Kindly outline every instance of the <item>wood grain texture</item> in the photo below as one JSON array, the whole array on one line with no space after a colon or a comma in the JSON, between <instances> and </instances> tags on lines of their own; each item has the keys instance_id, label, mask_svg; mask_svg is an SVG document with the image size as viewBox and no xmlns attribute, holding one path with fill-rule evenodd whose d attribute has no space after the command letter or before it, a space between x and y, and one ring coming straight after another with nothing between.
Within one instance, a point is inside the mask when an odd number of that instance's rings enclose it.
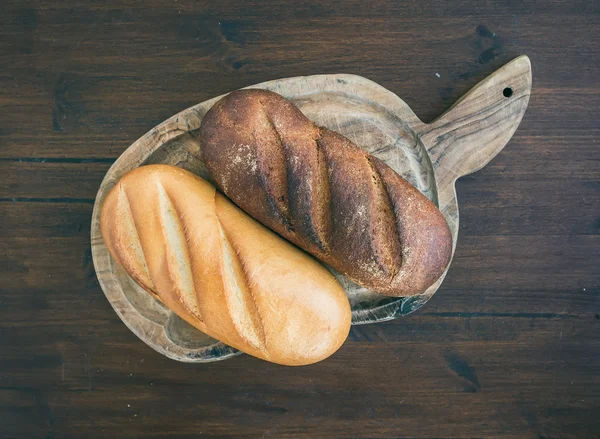
<instances>
[{"instance_id":1,"label":"wood grain texture","mask_svg":"<svg viewBox=\"0 0 600 439\"><path fill-rule=\"evenodd\" d=\"M103 3L7 0L0 14L0 50L5 72L0 78L0 243L0 352L0 436L12 438L216 437L373 438L526 438L592 438L600 435L599 250L600 161L599 157L600 49L594 37L600 23L598 2L391 2L307 2L292 5L288 2L108 1ZM456 185L460 209L460 242L444 284L426 307L408 317L383 324L354 327L349 341L328 361L306 368L289 370L243 356L213 365L184 365L157 354L131 334L111 308L98 285L91 261L89 234L94 196L109 165L138 137L178 111L231 90L277 78L324 73L348 73L366 77L399 95L422 120L429 123L480 81L522 52L532 60L534 86L526 115L508 146L481 171L459 179Z\"/></svg>"}]
</instances>

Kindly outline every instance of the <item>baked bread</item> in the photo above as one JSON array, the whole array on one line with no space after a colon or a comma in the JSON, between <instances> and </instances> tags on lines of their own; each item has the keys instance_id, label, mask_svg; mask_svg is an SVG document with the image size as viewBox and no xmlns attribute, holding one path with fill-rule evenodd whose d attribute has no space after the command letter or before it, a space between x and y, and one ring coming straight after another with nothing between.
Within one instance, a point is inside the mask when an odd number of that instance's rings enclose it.
<instances>
[{"instance_id":1,"label":"baked bread","mask_svg":"<svg viewBox=\"0 0 600 439\"><path fill-rule=\"evenodd\" d=\"M380 160L362 150L340 134L316 125L308 119L290 102L278 94L266 90L251 89L232 92L214 105L203 118L200 130L202 157L210 174L218 186L229 198L250 215L288 240L307 251L364 287L389 296L409 296L421 293L437 280L444 271L451 257L452 240L449 228L442 214L432 202Z\"/></svg>"},{"instance_id":2,"label":"baked bread","mask_svg":"<svg viewBox=\"0 0 600 439\"><path fill-rule=\"evenodd\" d=\"M189 323L212 337L251 355L276 363L288 365L303 365L320 361L335 352L348 336L351 320L349 302L342 288L332 275L314 259L282 239L244 213L223 196L208 182L182 169L166 165L152 165L138 168L125 175L108 194L101 211L101 232L110 254L138 284Z\"/></svg>"}]
</instances>

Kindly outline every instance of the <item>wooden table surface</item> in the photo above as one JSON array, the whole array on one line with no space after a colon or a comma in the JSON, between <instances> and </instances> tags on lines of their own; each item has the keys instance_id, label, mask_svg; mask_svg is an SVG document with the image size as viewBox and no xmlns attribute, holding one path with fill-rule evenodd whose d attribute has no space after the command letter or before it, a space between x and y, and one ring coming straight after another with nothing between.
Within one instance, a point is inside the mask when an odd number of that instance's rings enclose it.
<instances>
[{"instance_id":1,"label":"wooden table surface","mask_svg":"<svg viewBox=\"0 0 600 439\"><path fill-rule=\"evenodd\" d=\"M333 2L144 0L111 1L3 0L0 12L0 292L0 438L379 438L521 438L544 439L600 437L600 46L600 3L592 1L458 2L432 1ZM187 107L233 89L276 78L321 73L355 73L373 80L401 96L424 121L431 121L480 80L519 54L528 54L533 66L533 89L527 113L511 142L486 168L457 182L461 223L457 252L445 283L427 306L411 316L379 325L354 327L346 344L331 359L305 368L285 368L245 356L209 365L180 364L159 355L136 338L117 317L97 284L90 251L90 219L96 190L109 166L131 143L162 120Z\"/></svg>"}]
</instances>

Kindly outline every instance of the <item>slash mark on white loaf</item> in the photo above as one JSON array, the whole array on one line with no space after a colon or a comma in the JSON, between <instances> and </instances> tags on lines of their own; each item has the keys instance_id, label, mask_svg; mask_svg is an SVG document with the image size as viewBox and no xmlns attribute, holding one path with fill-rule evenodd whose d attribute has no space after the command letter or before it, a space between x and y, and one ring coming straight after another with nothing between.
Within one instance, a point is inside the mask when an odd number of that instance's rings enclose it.
<instances>
[{"instance_id":1,"label":"slash mark on white loaf","mask_svg":"<svg viewBox=\"0 0 600 439\"><path fill-rule=\"evenodd\" d=\"M227 307L233 324L240 336L255 348L265 353L266 346L265 339L264 330L258 309L248 283L245 281L246 277L241 263L234 249L231 245L217 217L222 253L221 270Z\"/></svg>"},{"instance_id":2,"label":"slash mark on white loaf","mask_svg":"<svg viewBox=\"0 0 600 439\"><path fill-rule=\"evenodd\" d=\"M121 248L119 253L127 256L131 264L130 269L134 278L148 289L154 296L154 286L149 271L137 229L126 192L121 183L118 190L116 211L117 213L116 220L117 218L116 229L118 238L114 240L115 245Z\"/></svg>"},{"instance_id":3,"label":"slash mark on white loaf","mask_svg":"<svg viewBox=\"0 0 600 439\"><path fill-rule=\"evenodd\" d=\"M184 306L193 314L201 320L202 320L198 305L190 259L184 229L179 215L161 183L157 182L159 209L158 209L162 232L165 242L166 262L169 275L173 283L173 287L177 296L180 298Z\"/></svg>"}]
</instances>

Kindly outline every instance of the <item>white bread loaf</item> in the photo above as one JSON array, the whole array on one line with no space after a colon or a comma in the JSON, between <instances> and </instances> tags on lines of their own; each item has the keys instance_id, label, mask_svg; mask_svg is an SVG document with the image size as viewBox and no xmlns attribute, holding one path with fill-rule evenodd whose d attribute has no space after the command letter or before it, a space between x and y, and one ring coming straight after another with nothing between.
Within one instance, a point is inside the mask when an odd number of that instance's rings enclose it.
<instances>
[{"instance_id":1,"label":"white bread loaf","mask_svg":"<svg viewBox=\"0 0 600 439\"><path fill-rule=\"evenodd\" d=\"M350 307L345 292L330 272L313 259L248 216L223 196L208 182L182 169L166 165L152 165L138 168L125 175L107 196L101 211L101 232L111 255L137 283L186 321L208 335L251 355L276 363L288 365L302 365L314 363L328 357L340 347L348 335L351 319Z\"/></svg>"}]
</instances>

